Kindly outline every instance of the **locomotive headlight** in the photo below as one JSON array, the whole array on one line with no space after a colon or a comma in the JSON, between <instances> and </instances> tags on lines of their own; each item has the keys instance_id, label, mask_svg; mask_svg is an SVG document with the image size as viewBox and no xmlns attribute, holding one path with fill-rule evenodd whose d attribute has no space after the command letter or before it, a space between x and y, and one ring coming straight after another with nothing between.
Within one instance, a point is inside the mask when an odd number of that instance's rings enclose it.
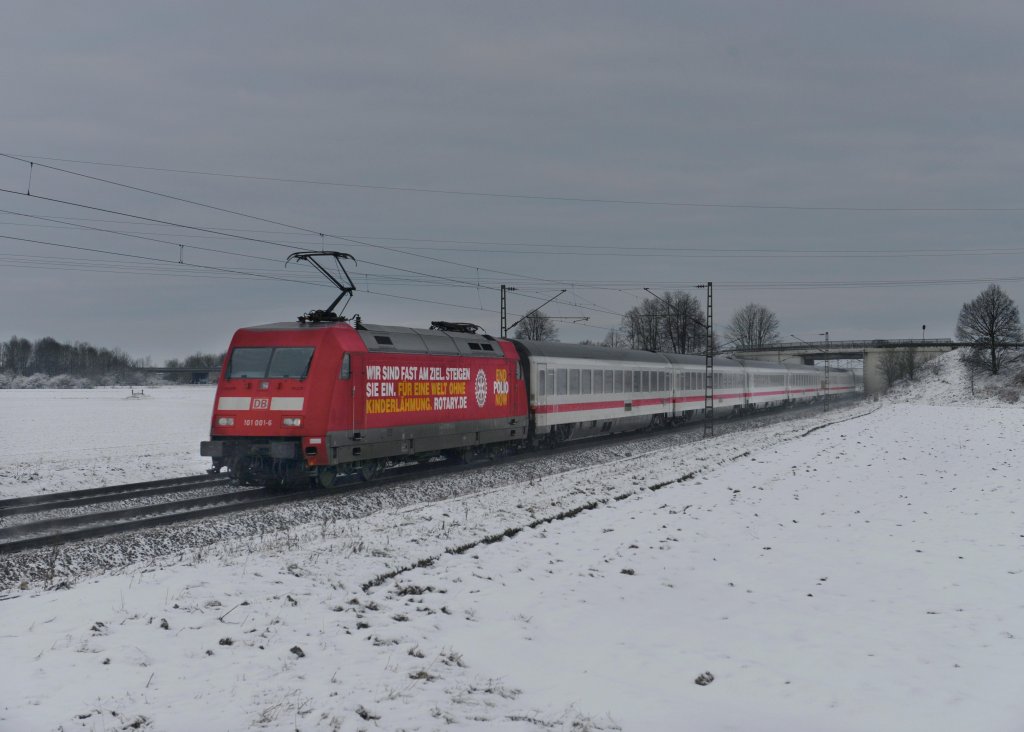
<instances>
[{"instance_id":1,"label":"locomotive headlight","mask_svg":"<svg viewBox=\"0 0 1024 732\"><path fill-rule=\"evenodd\" d=\"M283 425L287 427L297 427L301 426L301 417L284 417L283 420Z\"/></svg>"},{"instance_id":2,"label":"locomotive headlight","mask_svg":"<svg viewBox=\"0 0 1024 732\"><path fill-rule=\"evenodd\" d=\"M235 418L231 417L222 416L217 419L218 426L234 426L234 419Z\"/></svg>"}]
</instances>

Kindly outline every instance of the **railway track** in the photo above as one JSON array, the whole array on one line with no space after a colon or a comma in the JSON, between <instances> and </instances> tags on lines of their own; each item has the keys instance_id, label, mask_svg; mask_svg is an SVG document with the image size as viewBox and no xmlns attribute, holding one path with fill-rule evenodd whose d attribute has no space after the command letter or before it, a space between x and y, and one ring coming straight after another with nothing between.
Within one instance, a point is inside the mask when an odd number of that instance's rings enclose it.
<instances>
[{"instance_id":1,"label":"railway track","mask_svg":"<svg viewBox=\"0 0 1024 732\"><path fill-rule=\"evenodd\" d=\"M229 482L227 476L203 474L192 476L136 483L29 496L0 500L0 518L23 514L29 514L52 510L73 509L101 503L115 502L224 485Z\"/></svg>"},{"instance_id":2,"label":"railway track","mask_svg":"<svg viewBox=\"0 0 1024 732\"><path fill-rule=\"evenodd\" d=\"M0 555L84 539L131 531L230 512L253 506L269 505L299 498L301 494L282 495L263 488L250 488L175 500L150 502L125 508L102 510L103 504L155 498L165 495L200 491L231 485L227 475L204 475L65 492L4 500L0 501L0 521L8 525L0 527ZM10 523L10 517L23 517L17 523ZM86 511L90 507L97 507L101 510Z\"/></svg>"},{"instance_id":3,"label":"railway track","mask_svg":"<svg viewBox=\"0 0 1024 732\"><path fill-rule=\"evenodd\" d=\"M252 509L340 494L346 487L350 490L354 487L378 488L410 479L420 479L487 467L491 463L472 462L460 465L444 463L393 468L369 484L357 482L326 488L320 487L286 491L247 487L191 498L154 502L112 510L84 511L108 503L148 499L170 494L192 492L232 486L227 475L209 474L0 500L0 555L41 548ZM543 451L533 451L511 456L506 460L528 460L592 446L599 441L586 440ZM646 433L627 433L604 439L626 442L642 438ZM699 422L676 428L680 432L695 431L701 427ZM22 521L7 525L9 518L16 516L27 517ZM795 410L794 417L814 410L809 407ZM71 515L53 515L70 511L82 511Z\"/></svg>"}]
</instances>

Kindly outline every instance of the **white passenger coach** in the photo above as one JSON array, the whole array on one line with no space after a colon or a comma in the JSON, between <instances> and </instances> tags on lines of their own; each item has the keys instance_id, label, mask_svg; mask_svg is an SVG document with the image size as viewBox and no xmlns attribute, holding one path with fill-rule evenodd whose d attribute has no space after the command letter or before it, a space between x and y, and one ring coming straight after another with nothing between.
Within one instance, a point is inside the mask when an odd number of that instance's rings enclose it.
<instances>
[{"instance_id":1,"label":"white passenger coach","mask_svg":"<svg viewBox=\"0 0 1024 732\"><path fill-rule=\"evenodd\" d=\"M705 359L701 356L669 354L542 341L514 341L528 365L527 374L530 409L534 416L535 437L558 442L601 434L657 427L690 419L703 413L705 398ZM825 395L825 369L820 367L715 357L713 370L715 411L736 412L819 399ZM832 394L850 393L855 387L853 372L832 368L829 375L828 391Z\"/></svg>"}]
</instances>

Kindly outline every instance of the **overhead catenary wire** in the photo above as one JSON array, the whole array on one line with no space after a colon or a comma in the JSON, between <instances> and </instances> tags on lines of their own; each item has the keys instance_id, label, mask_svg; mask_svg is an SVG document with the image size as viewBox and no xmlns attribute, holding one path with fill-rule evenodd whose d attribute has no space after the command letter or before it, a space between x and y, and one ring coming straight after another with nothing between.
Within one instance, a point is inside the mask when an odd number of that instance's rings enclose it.
<instances>
[{"instance_id":1,"label":"overhead catenary wire","mask_svg":"<svg viewBox=\"0 0 1024 732\"><path fill-rule=\"evenodd\" d=\"M346 235L351 242L357 238L432 243L475 244L495 247L491 249L464 247L425 247L426 251L497 254L571 256L592 258L607 257L683 257L691 259L813 258L919 258L942 257L1014 256L1024 254L1024 247L985 247L977 249L866 249L855 250L841 249L832 250L812 249L768 249L721 247L709 248L650 246L633 244L627 253L619 245L577 245L571 244L428 239L404 237L387 237L352 234ZM0 210L0 214L7 214L40 219L64 225L36 224L0 221L0 226L70 230L89 227L68 222L68 217L45 217ZM227 234L192 234L174 233L175 238L196 239L228 239ZM108 233L143 238L147 235L160 235L161 232L137 232L103 228L97 228ZM310 242L279 239L276 243L299 248L309 246ZM206 248L207 251L243 256L257 256ZM222 229L226 231L249 231L255 233L276 233L272 231L237 229ZM135 222L115 222L105 219L95 221L130 224ZM519 252L509 253L508 248L518 248Z\"/></svg>"},{"instance_id":2,"label":"overhead catenary wire","mask_svg":"<svg viewBox=\"0 0 1024 732\"><path fill-rule=\"evenodd\" d=\"M234 179L399 192L424 193L430 194L594 204L719 209L801 211L810 212L893 213L1024 213L1024 207L926 206L856 206L789 204L756 204L737 202L672 201L641 199L623 199L564 195L560 196L526 193L508 193L411 186L382 185L216 172L62 158L23 154L0 153L0 156L29 163L43 160L77 164Z\"/></svg>"}]
</instances>

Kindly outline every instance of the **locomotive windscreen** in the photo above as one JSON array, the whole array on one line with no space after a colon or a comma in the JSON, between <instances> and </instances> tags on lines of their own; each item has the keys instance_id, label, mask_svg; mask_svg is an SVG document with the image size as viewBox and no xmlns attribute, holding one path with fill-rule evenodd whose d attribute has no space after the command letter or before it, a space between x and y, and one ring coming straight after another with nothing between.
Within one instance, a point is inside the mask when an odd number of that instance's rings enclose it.
<instances>
[{"instance_id":1,"label":"locomotive windscreen","mask_svg":"<svg viewBox=\"0 0 1024 732\"><path fill-rule=\"evenodd\" d=\"M266 347L262 348L237 348L232 351L227 378L281 378L302 379L306 377L314 350L314 347L289 347L273 348Z\"/></svg>"}]
</instances>

